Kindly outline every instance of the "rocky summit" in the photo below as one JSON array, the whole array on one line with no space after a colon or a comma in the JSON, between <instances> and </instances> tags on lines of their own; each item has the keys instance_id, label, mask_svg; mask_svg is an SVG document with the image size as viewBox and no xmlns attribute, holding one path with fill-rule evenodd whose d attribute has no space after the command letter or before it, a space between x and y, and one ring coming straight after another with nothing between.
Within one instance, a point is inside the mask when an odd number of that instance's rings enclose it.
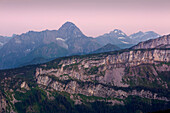
<instances>
[{"instance_id":1,"label":"rocky summit","mask_svg":"<svg viewBox=\"0 0 170 113\"><path fill-rule=\"evenodd\" d=\"M55 112L64 113L62 112L71 113L78 113L82 112L87 113L97 113L101 112L108 113L120 113L154 112L169 109L170 103L170 77L169 79L170 71L170 48L163 46L168 44L169 35L156 39L143 42L142 46L137 45L130 49L126 49L117 51L93 54L85 55L79 55L67 57L62 57L46 63L26 66L20 68L4 70L0 70L0 80L1 84L0 89L0 112L17 112L21 113L26 112L46 112L51 113ZM136 47L144 47L139 49ZM155 46L155 42L157 42Z\"/></svg>"}]
</instances>

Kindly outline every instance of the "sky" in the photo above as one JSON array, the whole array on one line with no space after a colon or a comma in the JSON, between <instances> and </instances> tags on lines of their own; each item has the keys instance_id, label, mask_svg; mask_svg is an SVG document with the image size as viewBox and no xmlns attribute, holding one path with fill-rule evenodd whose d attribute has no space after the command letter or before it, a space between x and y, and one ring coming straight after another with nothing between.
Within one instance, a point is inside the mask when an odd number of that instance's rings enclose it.
<instances>
[{"instance_id":1,"label":"sky","mask_svg":"<svg viewBox=\"0 0 170 113\"><path fill-rule=\"evenodd\" d=\"M147 31L154 31L162 35L170 34L170 0L0 0L0 35L6 36L10 36L13 34L20 34L31 30L38 31L47 30L45 29L53 30L57 30L63 24L67 21L74 22L72 23L76 24L85 35L95 37L114 30L115 29L120 29L128 35L140 31L146 32Z\"/></svg>"}]
</instances>

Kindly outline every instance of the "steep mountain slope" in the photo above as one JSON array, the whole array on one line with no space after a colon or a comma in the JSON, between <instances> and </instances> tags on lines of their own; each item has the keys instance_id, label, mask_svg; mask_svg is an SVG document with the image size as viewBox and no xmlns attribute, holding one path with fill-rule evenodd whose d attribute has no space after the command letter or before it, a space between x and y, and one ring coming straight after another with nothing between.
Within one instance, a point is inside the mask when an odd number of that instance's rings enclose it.
<instances>
[{"instance_id":1,"label":"steep mountain slope","mask_svg":"<svg viewBox=\"0 0 170 113\"><path fill-rule=\"evenodd\" d=\"M112 44L108 43L108 44L98 49L91 53L97 53L108 52L118 50L120 50L120 48Z\"/></svg>"},{"instance_id":2,"label":"steep mountain slope","mask_svg":"<svg viewBox=\"0 0 170 113\"><path fill-rule=\"evenodd\" d=\"M30 64L37 64L33 62L31 63L30 61L34 59L37 59L38 61L38 58L41 58L39 62L39 63L44 62L49 60L47 59L53 59L58 57L62 57L68 55L68 53L69 53L67 49L60 46L56 43L53 42L49 44L45 44L36 48L32 51L25 57L21 59L19 59L21 60L17 62L18 66L22 65L24 66L24 64L30 62L29 65ZM25 62L23 65L23 60Z\"/></svg>"},{"instance_id":3,"label":"steep mountain slope","mask_svg":"<svg viewBox=\"0 0 170 113\"><path fill-rule=\"evenodd\" d=\"M58 35L56 36L60 37L66 41L64 42L68 45L68 49L70 53L68 54L81 54L88 53L97 49L102 46L96 42L93 38L85 36L80 30L79 28L72 23L68 22L66 22L58 31Z\"/></svg>"},{"instance_id":4,"label":"steep mountain slope","mask_svg":"<svg viewBox=\"0 0 170 113\"><path fill-rule=\"evenodd\" d=\"M121 30L115 29L116 30L109 32L111 33L107 33L101 36L99 36L95 38L100 44L104 46L105 45L109 43L111 43L112 44L120 47L121 44L121 48L128 47L132 46L131 43L132 45L131 41L132 42L130 38L123 32Z\"/></svg>"},{"instance_id":5,"label":"steep mountain slope","mask_svg":"<svg viewBox=\"0 0 170 113\"><path fill-rule=\"evenodd\" d=\"M2 46L6 44L11 38L10 37L6 37L0 36L0 48L2 48Z\"/></svg>"},{"instance_id":6,"label":"steep mountain slope","mask_svg":"<svg viewBox=\"0 0 170 113\"><path fill-rule=\"evenodd\" d=\"M160 37L160 35L152 31L144 32L140 31L138 32L133 34L128 37L132 39L132 43L136 44L142 41L146 41L150 39L154 39Z\"/></svg>"},{"instance_id":7,"label":"steep mountain slope","mask_svg":"<svg viewBox=\"0 0 170 113\"><path fill-rule=\"evenodd\" d=\"M132 47L132 49L140 49L155 48L170 48L170 35L166 35L159 38L153 39L147 40L149 41L142 42Z\"/></svg>"},{"instance_id":8,"label":"steep mountain slope","mask_svg":"<svg viewBox=\"0 0 170 113\"><path fill-rule=\"evenodd\" d=\"M31 31L24 34L18 35L17 35L13 38L1 48L0 53L0 68L11 68L15 67L17 63L19 60L27 55L33 50L41 45L46 44L50 44L48 43L55 42L56 40L56 31L51 31L45 30L47 31L39 32L35 32Z\"/></svg>"},{"instance_id":9,"label":"steep mountain slope","mask_svg":"<svg viewBox=\"0 0 170 113\"><path fill-rule=\"evenodd\" d=\"M170 81L169 77L170 73L170 49L157 48L159 49L125 50L105 53L77 56L59 58L44 64L27 66L20 68L8 70L0 70L0 80L1 84L0 91L0 111L32 112L88 112L92 113L103 112L150 112L168 109L170 105L170 98L169 94L170 90Z\"/></svg>"},{"instance_id":10,"label":"steep mountain slope","mask_svg":"<svg viewBox=\"0 0 170 113\"><path fill-rule=\"evenodd\" d=\"M57 32L58 32L58 35L56 36L61 37L66 40L80 37L84 37L85 36L76 25L70 22L67 22L65 23L61 26Z\"/></svg>"},{"instance_id":11,"label":"steep mountain slope","mask_svg":"<svg viewBox=\"0 0 170 113\"><path fill-rule=\"evenodd\" d=\"M42 55L48 55L46 56L41 56L43 57L52 56L57 57L70 55L75 54L81 54L88 53L97 49L101 46L92 38L85 36L74 24L70 22L66 22L58 31L56 30L50 31L48 30L40 32L36 32L32 31L19 35L17 35L1 48L0 53L0 67L1 69L8 68L13 68L17 66L19 64L23 64L30 61L36 57L41 57L39 56L35 56L40 54ZM68 52L64 52L60 55L59 56L61 49L56 49L58 48L63 48ZM21 62L21 59L26 59L31 58L33 55L33 58L25 61L23 60ZM53 43L57 44L54 46L49 46L47 45ZM51 54L58 54L56 55L49 55ZM42 53L43 50L43 54Z\"/></svg>"}]
</instances>

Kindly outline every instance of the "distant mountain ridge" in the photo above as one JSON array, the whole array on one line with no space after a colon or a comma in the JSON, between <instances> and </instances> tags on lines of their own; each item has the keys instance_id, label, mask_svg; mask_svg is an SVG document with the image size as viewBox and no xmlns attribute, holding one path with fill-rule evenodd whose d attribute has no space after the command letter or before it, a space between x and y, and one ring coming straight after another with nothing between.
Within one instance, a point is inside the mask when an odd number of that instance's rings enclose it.
<instances>
[{"instance_id":1,"label":"distant mountain ridge","mask_svg":"<svg viewBox=\"0 0 170 113\"><path fill-rule=\"evenodd\" d=\"M103 35L99 36L95 38L101 45L105 45L109 43L110 43L117 46L120 45L131 45L132 43L131 44L132 41L131 40L125 33L118 29L116 29L112 31ZM122 46L121 48L123 48Z\"/></svg>"},{"instance_id":2,"label":"distant mountain ridge","mask_svg":"<svg viewBox=\"0 0 170 113\"><path fill-rule=\"evenodd\" d=\"M152 31L144 32L139 31L139 32L132 34L129 36L128 36L122 31L118 29L116 29L112 31L103 35L99 36L95 38L100 44L104 46L105 45L109 43L110 43L117 46L121 48L128 48L142 41L145 41L150 39L154 39L160 37L160 35Z\"/></svg>"},{"instance_id":3,"label":"distant mountain ridge","mask_svg":"<svg viewBox=\"0 0 170 113\"><path fill-rule=\"evenodd\" d=\"M6 41L5 43L1 44L0 48L0 69L13 68L33 61L33 59L40 58L42 62L47 61L49 60L47 59L53 59L58 57L74 55L78 55L87 54L95 51L102 52L112 51L120 49L128 48L133 46L138 41L133 41L138 39L139 38L134 38L134 36L136 37L140 35L135 35L128 36L122 31L118 29L116 29L110 32L96 38L90 37L85 36L82 32L74 23L70 22L66 22L57 30L45 30L40 32L30 31L26 33L24 33L20 35L13 35L11 39ZM145 35L145 38L142 39L144 40L152 38L156 38L153 36L149 35ZM153 32L148 32L148 34L153 34ZM2 41L6 38L2 37ZM0 41L1 43L1 39L0 37Z\"/></svg>"},{"instance_id":4,"label":"distant mountain ridge","mask_svg":"<svg viewBox=\"0 0 170 113\"><path fill-rule=\"evenodd\" d=\"M139 31L139 32L132 34L129 36L132 40L133 41L131 42L136 44L142 41L145 41L150 39L154 39L160 37L160 35L152 31L145 32Z\"/></svg>"},{"instance_id":5,"label":"distant mountain ridge","mask_svg":"<svg viewBox=\"0 0 170 113\"><path fill-rule=\"evenodd\" d=\"M170 48L170 35L164 35L164 36L154 39L146 40L148 41L141 42L138 44L132 47L132 49L141 49L156 48Z\"/></svg>"},{"instance_id":6,"label":"distant mountain ridge","mask_svg":"<svg viewBox=\"0 0 170 113\"><path fill-rule=\"evenodd\" d=\"M22 64L26 62L24 60L20 60L26 58L30 60L30 61L33 59L37 57L46 57L42 55L46 55L47 58L51 59L51 56L58 57L76 54L85 54L95 50L102 46L91 37L88 37L84 35L76 25L70 22L66 22L66 23L62 25L59 29L60 30L47 30L40 32L29 31L29 32L14 36L11 40L2 47L0 51L0 67L1 69L6 68L13 68L17 66L19 61ZM43 47L51 43L55 43L51 48L47 47ZM38 48L40 49L33 53L35 54L30 55L31 52L36 50ZM58 52L62 50L62 51L65 50L65 52ZM41 54L41 56L36 56L36 54L39 55ZM51 54L55 54L56 55L51 55ZM29 61L25 60L28 62L30 62ZM39 47L41 47L43 48L39 48Z\"/></svg>"},{"instance_id":7,"label":"distant mountain ridge","mask_svg":"<svg viewBox=\"0 0 170 113\"><path fill-rule=\"evenodd\" d=\"M114 45L110 43L109 43L104 46L92 52L93 53L100 53L113 51L122 49L120 48L119 47Z\"/></svg>"}]
</instances>

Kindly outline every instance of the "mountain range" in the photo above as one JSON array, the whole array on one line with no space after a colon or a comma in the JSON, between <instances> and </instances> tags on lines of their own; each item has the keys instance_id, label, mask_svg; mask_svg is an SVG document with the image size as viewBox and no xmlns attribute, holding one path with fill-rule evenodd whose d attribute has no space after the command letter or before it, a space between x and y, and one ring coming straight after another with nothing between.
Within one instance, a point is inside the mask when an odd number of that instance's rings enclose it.
<instances>
[{"instance_id":1,"label":"mountain range","mask_svg":"<svg viewBox=\"0 0 170 113\"><path fill-rule=\"evenodd\" d=\"M154 39L160 37L160 35L152 31L144 32L140 31L138 32L133 34L128 37L131 39L132 39L132 43L137 44L137 43L151 39Z\"/></svg>"},{"instance_id":2,"label":"mountain range","mask_svg":"<svg viewBox=\"0 0 170 113\"><path fill-rule=\"evenodd\" d=\"M41 58L41 60L36 62L40 63L54 59L58 57L87 54L97 51L102 52L106 52L116 50L118 50L118 48L122 49L131 47L140 41L144 41L146 40L155 38L161 36L151 31L149 32L144 32L146 33L139 32L128 36L120 30L116 29L115 30L105 34L101 36L96 37L96 38L85 36L78 27L74 24L70 22L67 22L61 26L58 30L47 30L39 32L31 31L24 33L20 35L15 35L11 38L4 37L0 37L0 42L1 46L0 53L0 69L14 68L17 67L22 66L26 64L35 64L34 59ZM112 47L108 45L109 43L113 45ZM99 49L102 48L101 50Z\"/></svg>"},{"instance_id":3,"label":"mountain range","mask_svg":"<svg viewBox=\"0 0 170 113\"><path fill-rule=\"evenodd\" d=\"M27 112L46 113L46 112L51 113L57 112L58 113L100 113L98 112L107 113L139 113L156 112L162 110L166 110L170 109L170 46L169 48L170 40L170 35L166 35L161 37L142 42L130 48L126 49L102 53L83 55L76 55L57 58L42 64L31 65L13 69L0 70L0 112L11 112L23 113ZM112 44L107 44L104 48L114 47ZM103 52L103 48L98 50ZM69 37L66 33L65 37ZM47 49L43 49L42 53ZM66 40L68 38L62 38Z\"/></svg>"},{"instance_id":4,"label":"mountain range","mask_svg":"<svg viewBox=\"0 0 170 113\"><path fill-rule=\"evenodd\" d=\"M64 56L76 54L83 54L88 53L97 49L101 47L93 38L85 36L73 23L67 22L58 30L48 31L50 30L48 30L40 32L29 31L29 32L21 34L22 35L17 35L14 37L0 49L0 68L13 68L26 62L28 62L37 57L43 57L49 59Z\"/></svg>"}]
</instances>

